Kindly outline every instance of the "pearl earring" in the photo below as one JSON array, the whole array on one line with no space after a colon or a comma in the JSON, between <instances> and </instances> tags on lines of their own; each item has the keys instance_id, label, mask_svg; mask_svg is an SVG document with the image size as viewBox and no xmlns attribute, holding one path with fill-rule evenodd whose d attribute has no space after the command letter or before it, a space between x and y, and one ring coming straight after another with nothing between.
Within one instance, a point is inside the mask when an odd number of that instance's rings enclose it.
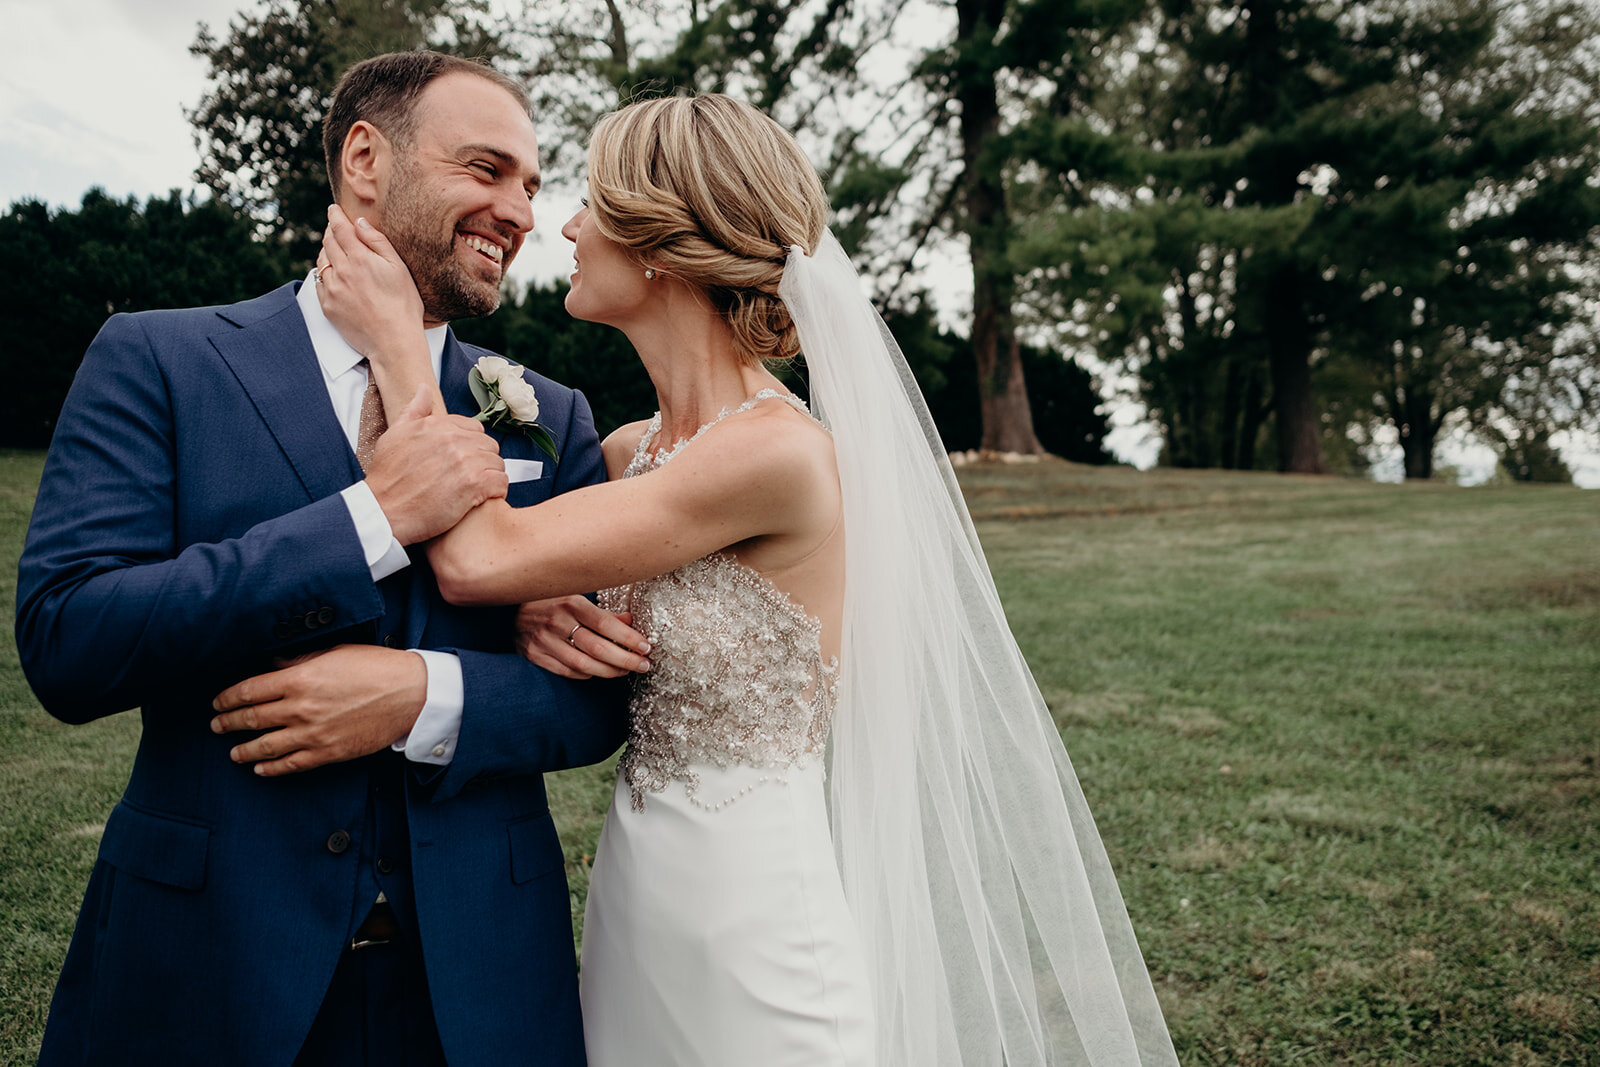
<instances>
[{"instance_id":1,"label":"pearl earring","mask_svg":"<svg viewBox=\"0 0 1600 1067\"><path fill-rule=\"evenodd\" d=\"M647 280L654 280L656 276L656 271L652 268L646 268L644 271L644 275Z\"/></svg>"}]
</instances>

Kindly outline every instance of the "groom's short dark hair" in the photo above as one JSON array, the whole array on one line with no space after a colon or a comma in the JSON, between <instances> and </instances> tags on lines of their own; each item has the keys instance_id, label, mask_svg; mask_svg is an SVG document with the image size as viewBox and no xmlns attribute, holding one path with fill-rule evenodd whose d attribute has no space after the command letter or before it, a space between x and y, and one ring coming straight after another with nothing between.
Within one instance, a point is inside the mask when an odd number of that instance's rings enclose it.
<instances>
[{"instance_id":1,"label":"groom's short dark hair","mask_svg":"<svg viewBox=\"0 0 1600 1067\"><path fill-rule=\"evenodd\" d=\"M452 73L469 73L494 83L516 98L525 109L529 107L525 90L518 82L484 62L421 49L375 56L350 67L341 78L323 122L323 143L328 177L336 200L340 192L341 175L338 161L346 137L356 121L368 121L397 146L408 146L416 130L416 103L428 85L437 78Z\"/></svg>"}]
</instances>

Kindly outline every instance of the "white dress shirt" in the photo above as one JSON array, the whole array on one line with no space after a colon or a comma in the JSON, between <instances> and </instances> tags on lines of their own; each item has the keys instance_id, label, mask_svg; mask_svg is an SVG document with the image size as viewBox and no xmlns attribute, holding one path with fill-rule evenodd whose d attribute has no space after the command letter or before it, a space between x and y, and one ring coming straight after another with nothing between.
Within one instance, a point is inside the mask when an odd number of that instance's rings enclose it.
<instances>
[{"instance_id":1,"label":"white dress shirt","mask_svg":"<svg viewBox=\"0 0 1600 1067\"><path fill-rule=\"evenodd\" d=\"M347 343L321 309L313 276L309 274L296 295L335 413L353 451L356 445L362 401L368 382L368 371L360 365L364 357ZM392 746L412 761L442 765L451 762L459 735L465 691L458 657L453 654L417 649L428 671L426 701L408 737ZM369 487L361 480L341 492L357 532L374 582L378 581L408 566L410 561ZM436 379L439 375L447 327L425 330Z\"/></svg>"}]
</instances>

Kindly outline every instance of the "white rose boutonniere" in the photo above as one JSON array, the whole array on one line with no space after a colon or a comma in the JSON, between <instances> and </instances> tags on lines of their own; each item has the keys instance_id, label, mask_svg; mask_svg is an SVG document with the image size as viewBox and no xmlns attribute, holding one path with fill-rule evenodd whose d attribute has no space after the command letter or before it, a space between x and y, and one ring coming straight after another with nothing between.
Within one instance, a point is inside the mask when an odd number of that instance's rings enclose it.
<instances>
[{"instance_id":1,"label":"white rose boutonniere","mask_svg":"<svg viewBox=\"0 0 1600 1067\"><path fill-rule=\"evenodd\" d=\"M559 461L552 435L538 423L539 405L535 389L524 379L522 366L498 356L486 356L480 358L468 374L469 386L480 407L476 419L491 429L522 432L554 461Z\"/></svg>"}]
</instances>

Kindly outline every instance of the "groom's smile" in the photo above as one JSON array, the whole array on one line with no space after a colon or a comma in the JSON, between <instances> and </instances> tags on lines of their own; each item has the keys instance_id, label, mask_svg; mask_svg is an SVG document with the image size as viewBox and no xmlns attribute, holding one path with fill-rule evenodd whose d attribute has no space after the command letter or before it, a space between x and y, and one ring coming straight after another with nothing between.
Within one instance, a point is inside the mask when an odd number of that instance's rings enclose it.
<instances>
[{"instance_id":1,"label":"groom's smile","mask_svg":"<svg viewBox=\"0 0 1600 1067\"><path fill-rule=\"evenodd\" d=\"M506 254L506 248L496 242L472 233L464 233L462 237L467 246L480 254L498 267L503 266L503 261Z\"/></svg>"}]
</instances>

